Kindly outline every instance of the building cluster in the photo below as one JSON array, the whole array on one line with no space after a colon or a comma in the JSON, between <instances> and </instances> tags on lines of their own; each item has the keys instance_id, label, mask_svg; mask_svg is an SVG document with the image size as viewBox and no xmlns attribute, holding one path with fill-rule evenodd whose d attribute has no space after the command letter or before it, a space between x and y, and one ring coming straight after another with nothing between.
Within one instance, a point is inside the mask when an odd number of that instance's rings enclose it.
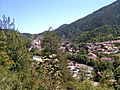
<instances>
[{"instance_id":1,"label":"building cluster","mask_svg":"<svg viewBox=\"0 0 120 90\"><path fill-rule=\"evenodd\" d=\"M115 43L120 43L120 40L112 40L114 41L109 41L96 43L92 44L94 43L87 43L88 50L89 54L88 52L88 57L93 59L100 58L96 55L100 55L101 53L101 55L114 54L118 52L119 52L119 47L117 47L116 48ZM101 57L100 60L106 60L111 61L114 59L107 57Z\"/></svg>"},{"instance_id":2,"label":"building cluster","mask_svg":"<svg viewBox=\"0 0 120 90\"><path fill-rule=\"evenodd\" d=\"M93 77L92 73L94 69L93 68L93 67L85 65L86 64L80 64L74 61L70 61L69 60L68 67L73 75L73 77L78 77L76 78L81 79L82 74L83 75L86 77L88 78L86 79L89 79Z\"/></svg>"},{"instance_id":3,"label":"building cluster","mask_svg":"<svg viewBox=\"0 0 120 90\"><path fill-rule=\"evenodd\" d=\"M36 39L32 41L31 44L31 48L30 46L29 50L30 52L33 48L39 51L40 49L41 51L41 41L38 39Z\"/></svg>"},{"instance_id":4,"label":"building cluster","mask_svg":"<svg viewBox=\"0 0 120 90\"><path fill-rule=\"evenodd\" d=\"M76 50L74 49L72 44L70 43L64 43L66 42L59 44L60 48L58 48L64 52L68 52L69 54L76 53ZM78 51L78 50L77 49L77 51Z\"/></svg>"},{"instance_id":5,"label":"building cluster","mask_svg":"<svg viewBox=\"0 0 120 90\"><path fill-rule=\"evenodd\" d=\"M97 59L99 59L103 61L112 61L113 59L114 58L107 57L107 55L112 54L118 53L119 51L119 47L117 47L116 48L115 43L120 43L120 40L112 40L114 41L110 41L95 43L88 43L86 44L88 52L87 55L88 53L88 58ZM93 74L92 74L94 71L93 67L83 64L78 63L74 61L69 60L68 64L68 68L69 68L74 78L75 77L79 79L83 78L80 76L83 75L88 79L89 79L93 78ZM79 53L79 49L76 49L72 47L74 46L70 43L63 43L59 44L60 48L58 48L64 52L68 52L70 54L75 54L75 55ZM31 42L31 46L29 50L32 50L30 49L34 48L38 50L42 49L41 48L41 41L37 39L36 39ZM33 60L36 61L43 62L48 61L51 59L44 58L37 56L33 56ZM50 58L54 56L54 54L50 56L48 57ZM56 61L58 61L57 57L55 60ZM100 54L103 57L99 57ZM92 82L96 84L96 83L99 84L96 82Z\"/></svg>"},{"instance_id":6,"label":"building cluster","mask_svg":"<svg viewBox=\"0 0 120 90\"><path fill-rule=\"evenodd\" d=\"M119 43L120 43L120 40L112 40L114 41L110 41L95 43L88 43L86 44L88 51L88 58L97 59L104 61L111 61L114 59L106 56L109 56L107 55L115 54L119 52L119 47L118 47L114 44ZM69 60L68 65L68 67L73 75L73 77L77 77L78 79L82 79L79 77L81 76L79 75L84 73L84 76L88 77L87 78L87 79L91 79L93 77L92 72L94 72L94 71L93 67L83 64L78 63L74 61ZM74 50L76 49L74 49L72 44L68 43L61 43L60 45L60 49L64 52L68 52L70 54L75 54L75 55L79 53L79 49ZM98 56L101 55L101 57Z\"/></svg>"}]
</instances>

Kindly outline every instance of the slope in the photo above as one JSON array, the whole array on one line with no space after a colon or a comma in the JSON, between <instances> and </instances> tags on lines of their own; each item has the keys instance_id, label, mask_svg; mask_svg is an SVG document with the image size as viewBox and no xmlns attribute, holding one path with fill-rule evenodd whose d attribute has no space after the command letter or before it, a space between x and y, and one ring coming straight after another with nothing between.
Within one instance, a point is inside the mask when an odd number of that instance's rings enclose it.
<instances>
[{"instance_id":1,"label":"slope","mask_svg":"<svg viewBox=\"0 0 120 90\"><path fill-rule=\"evenodd\" d=\"M91 35L92 37L92 34L89 34L94 31L94 34L95 32L99 34L98 31L99 31L99 29L102 36L100 37L104 36L103 33L106 33L105 36L109 34L112 34L112 36L116 36L114 34L120 32L120 30L117 30L117 32L116 32L116 28L119 29L120 23L120 0L117 0L117 1L107 6L103 7L100 9L87 16L72 23L61 28L62 27L57 28L55 31L60 37L64 35L66 39L70 39L70 41L81 41L81 40L83 41L88 41L88 38L86 39L81 36L87 37L85 36L89 36ZM89 37L91 40L94 38ZM97 37L95 34L94 39L96 37ZM119 36L120 34L116 35ZM103 28L105 29L100 29ZM112 28L112 32L111 30ZM82 39L80 40L78 39ZM114 33L113 32L114 30Z\"/></svg>"}]
</instances>

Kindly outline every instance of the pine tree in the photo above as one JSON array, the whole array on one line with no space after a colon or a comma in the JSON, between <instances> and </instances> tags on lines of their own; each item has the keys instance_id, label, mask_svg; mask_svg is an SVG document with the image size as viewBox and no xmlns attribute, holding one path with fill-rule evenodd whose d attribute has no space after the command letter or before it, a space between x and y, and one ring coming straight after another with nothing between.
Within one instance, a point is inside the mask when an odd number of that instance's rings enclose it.
<instances>
[{"instance_id":1,"label":"pine tree","mask_svg":"<svg viewBox=\"0 0 120 90\"><path fill-rule=\"evenodd\" d=\"M2 65L4 67L10 68L10 67L13 63L12 59L11 61L6 51L6 47L7 49L6 45L7 47L7 41L6 43L7 37L8 36L6 36L4 31L2 30L0 30L0 65Z\"/></svg>"}]
</instances>

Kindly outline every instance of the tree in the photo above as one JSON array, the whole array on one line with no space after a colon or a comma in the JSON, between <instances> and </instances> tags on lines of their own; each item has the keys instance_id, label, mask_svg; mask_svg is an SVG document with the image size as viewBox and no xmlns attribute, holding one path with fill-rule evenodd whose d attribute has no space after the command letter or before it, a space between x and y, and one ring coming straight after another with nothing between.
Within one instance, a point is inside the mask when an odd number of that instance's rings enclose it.
<instances>
[{"instance_id":1,"label":"tree","mask_svg":"<svg viewBox=\"0 0 120 90\"><path fill-rule=\"evenodd\" d=\"M7 30L6 32L6 36L10 38L7 38L6 43L7 41L7 46L6 44L7 49L6 50L11 60L13 60L15 64L13 66L11 69L12 70L20 71L21 70L24 68L26 68L26 67L30 61L31 56L26 47L27 45L27 41L18 31L12 30Z\"/></svg>"},{"instance_id":2,"label":"tree","mask_svg":"<svg viewBox=\"0 0 120 90\"><path fill-rule=\"evenodd\" d=\"M72 83L73 82L75 81L72 76L72 75L68 69L67 66L67 60L65 60L65 56L66 57L64 53L59 50L59 45L58 45L60 41L59 40L58 38L53 31L48 31L44 33L43 44L42 42L43 46L42 44L43 49L42 53L43 59L45 62L39 65L41 66L38 66L42 68L39 70L43 70L44 76L46 77L47 81L46 83L45 81L45 85L48 85L49 89L50 90L58 90L56 89L65 90L63 89L67 90L67 88L75 88ZM49 60L47 61L44 60Z\"/></svg>"},{"instance_id":3,"label":"tree","mask_svg":"<svg viewBox=\"0 0 120 90\"><path fill-rule=\"evenodd\" d=\"M7 46L6 48L7 42L6 43L7 39L7 36L6 36L4 31L2 30L0 30L0 65L4 66L2 67L7 67L9 70L10 67L13 63L12 59L11 61L6 51Z\"/></svg>"},{"instance_id":4,"label":"tree","mask_svg":"<svg viewBox=\"0 0 120 90\"><path fill-rule=\"evenodd\" d=\"M0 30L0 82L2 79L2 83L1 81L0 84L1 89L5 90L16 89L26 89L26 87L30 85L30 77L31 73L30 71L31 67L30 69L31 63L31 55L28 51L26 47L27 43L27 40L22 37L20 33L14 30L7 30L3 29L5 30ZM28 88L30 88L29 86Z\"/></svg>"},{"instance_id":5,"label":"tree","mask_svg":"<svg viewBox=\"0 0 120 90\"><path fill-rule=\"evenodd\" d=\"M12 23L10 17L5 17L7 16L3 15L3 20L0 20L0 28L3 29L10 29L15 30L15 25L14 22L15 24L15 19L13 19Z\"/></svg>"},{"instance_id":6,"label":"tree","mask_svg":"<svg viewBox=\"0 0 120 90\"><path fill-rule=\"evenodd\" d=\"M116 85L115 86L116 90L119 90L120 88L120 66L118 66L115 70L115 75Z\"/></svg>"},{"instance_id":7,"label":"tree","mask_svg":"<svg viewBox=\"0 0 120 90\"><path fill-rule=\"evenodd\" d=\"M49 53L50 54L57 53L58 51L59 46L58 45L60 42L58 38L53 31L46 31L43 35L44 39L43 37L43 42L42 47L45 49L42 51L47 52L43 54L45 54Z\"/></svg>"}]
</instances>

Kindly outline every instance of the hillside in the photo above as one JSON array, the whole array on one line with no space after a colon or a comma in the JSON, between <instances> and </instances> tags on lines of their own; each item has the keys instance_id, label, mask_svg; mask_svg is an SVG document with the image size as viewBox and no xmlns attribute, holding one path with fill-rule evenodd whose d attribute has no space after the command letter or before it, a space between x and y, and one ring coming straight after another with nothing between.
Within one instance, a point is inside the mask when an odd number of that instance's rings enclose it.
<instances>
[{"instance_id":1,"label":"hillside","mask_svg":"<svg viewBox=\"0 0 120 90\"><path fill-rule=\"evenodd\" d=\"M56 29L55 31L60 37L64 35L66 39L69 39L71 41L81 42L82 41L89 41L93 40L97 37L99 36L100 39L100 37L113 36L111 37L116 38L118 36L120 36L120 29L119 31L120 23L120 0L117 0L117 1L107 6L103 7L100 9L87 16L72 23L64 26L63 28L63 26ZM96 33L98 34L95 34L93 37L93 33ZM115 35L116 37L114 37Z\"/></svg>"}]
</instances>

